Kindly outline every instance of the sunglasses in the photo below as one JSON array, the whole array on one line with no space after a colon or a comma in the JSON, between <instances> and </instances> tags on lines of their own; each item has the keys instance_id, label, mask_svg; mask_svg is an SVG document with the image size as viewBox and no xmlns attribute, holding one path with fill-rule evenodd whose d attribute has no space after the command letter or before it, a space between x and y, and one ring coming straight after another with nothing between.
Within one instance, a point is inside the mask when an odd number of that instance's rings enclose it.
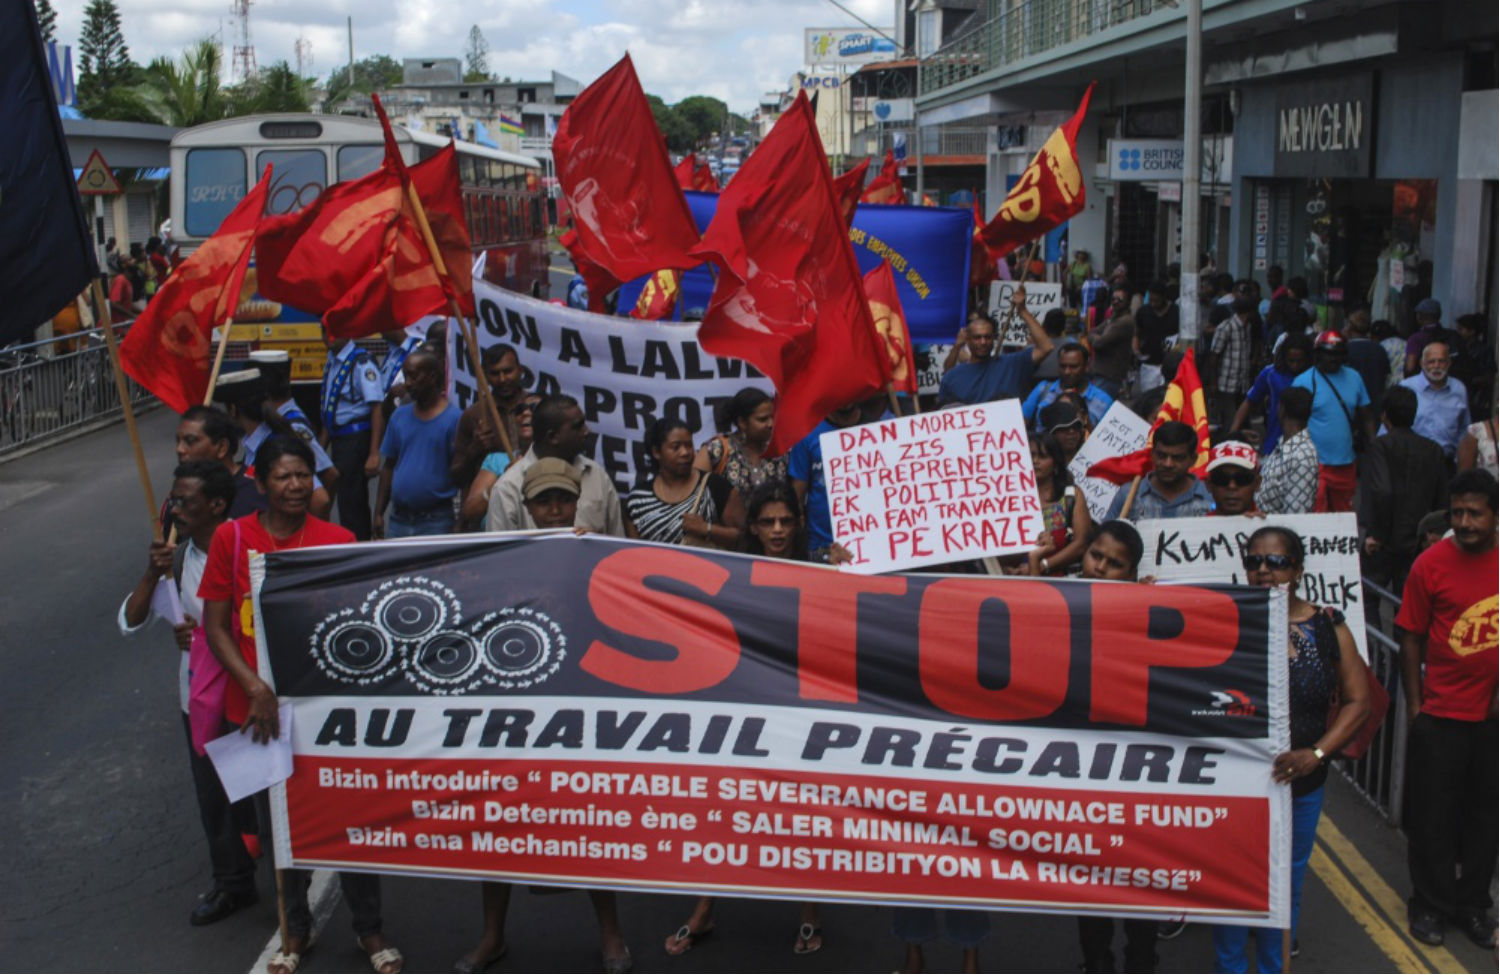
<instances>
[{"instance_id":1,"label":"sunglasses","mask_svg":"<svg viewBox=\"0 0 1500 975\"><path fill-rule=\"evenodd\" d=\"M1277 554L1261 555L1252 554L1243 557L1242 564L1246 572L1258 571L1263 567L1275 571L1291 569L1296 567L1296 563L1289 556Z\"/></svg>"},{"instance_id":2,"label":"sunglasses","mask_svg":"<svg viewBox=\"0 0 1500 975\"><path fill-rule=\"evenodd\" d=\"M528 402L523 402L510 409L511 414L515 416L520 416L532 412L536 404Z\"/></svg>"},{"instance_id":3,"label":"sunglasses","mask_svg":"<svg viewBox=\"0 0 1500 975\"><path fill-rule=\"evenodd\" d=\"M1220 487L1227 487L1231 486L1242 487L1250 485L1254 480L1256 476L1254 472L1243 470L1230 471L1222 470L1217 470L1210 475L1210 480L1213 485Z\"/></svg>"}]
</instances>

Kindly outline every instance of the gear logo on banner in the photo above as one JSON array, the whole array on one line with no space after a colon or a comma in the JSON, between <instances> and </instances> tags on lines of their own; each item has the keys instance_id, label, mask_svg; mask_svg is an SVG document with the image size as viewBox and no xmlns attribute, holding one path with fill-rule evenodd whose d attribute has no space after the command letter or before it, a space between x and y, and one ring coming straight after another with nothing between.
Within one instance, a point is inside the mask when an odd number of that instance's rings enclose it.
<instances>
[{"instance_id":1,"label":"gear logo on banner","mask_svg":"<svg viewBox=\"0 0 1500 975\"><path fill-rule=\"evenodd\" d=\"M560 626L549 615L527 608L505 608L466 624L458 597L448 586L424 576L404 576L385 582L370 592L359 606L327 615L314 629L310 640L312 656L321 673L337 682L367 686L384 684L398 673L422 692L438 695L464 694L488 685L507 690L527 688L543 682L557 672L567 654L567 639Z\"/></svg>"}]
</instances>

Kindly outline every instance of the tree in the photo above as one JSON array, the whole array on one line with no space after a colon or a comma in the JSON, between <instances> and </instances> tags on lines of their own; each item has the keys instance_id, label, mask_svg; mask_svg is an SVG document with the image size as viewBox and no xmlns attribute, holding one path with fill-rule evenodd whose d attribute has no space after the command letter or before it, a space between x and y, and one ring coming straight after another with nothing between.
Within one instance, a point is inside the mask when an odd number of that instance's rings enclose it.
<instances>
[{"instance_id":1,"label":"tree","mask_svg":"<svg viewBox=\"0 0 1500 975\"><path fill-rule=\"evenodd\" d=\"M479 26L475 23L469 31L465 54L465 82L480 82L489 80L489 69L487 61L489 46Z\"/></svg>"},{"instance_id":2,"label":"tree","mask_svg":"<svg viewBox=\"0 0 1500 975\"><path fill-rule=\"evenodd\" d=\"M718 99L709 96L695 95L683 99L673 106L674 111L692 131L694 143L702 143L712 135L724 129L729 115L727 105Z\"/></svg>"},{"instance_id":3,"label":"tree","mask_svg":"<svg viewBox=\"0 0 1500 975\"><path fill-rule=\"evenodd\" d=\"M345 65L333 70L325 84L325 104L331 105L342 101L357 93L368 93L392 87L401 83L403 79L402 65L388 55L376 54L355 62L353 82L351 86L349 66Z\"/></svg>"},{"instance_id":4,"label":"tree","mask_svg":"<svg viewBox=\"0 0 1500 975\"><path fill-rule=\"evenodd\" d=\"M131 61L123 35L119 10L114 0L88 0L79 42L79 62L80 77L78 85L79 107L85 115L97 118L115 118L119 116L104 114L118 99L114 97L117 89L134 84L139 78L139 68Z\"/></svg>"},{"instance_id":5,"label":"tree","mask_svg":"<svg viewBox=\"0 0 1500 975\"><path fill-rule=\"evenodd\" d=\"M696 140L693 130L674 108L665 104L660 97L648 94L647 98L657 125L663 136L670 151L684 153L694 149Z\"/></svg>"},{"instance_id":6,"label":"tree","mask_svg":"<svg viewBox=\"0 0 1500 975\"><path fill-rule=\"evenodd\" d=\"M231 114L229 99L221 86L222 52L215 38L205 37L185 52L179 62L165 57L156 58L146 69L141 95L158 119L165 124L181 127L193 126L224 118Z\"/></svg>"},{"instance_id":7,"label":"tree","mask_svg":"<svg viewBox=\"0 0 1500 975\"><path fill-rule=\"evenodd\" d=\"M251 114L308 112L311 110L307 79L300 77L287 61L281 60L262 70L252 84L240 87L247 90L235 93L231 106L231 115Z\"/></svg>"},{"instance_id":8,"label":"tree","mask_svg":"<svg viewBox=\"0 0 1500 975\"><path fill-rule=\"evenodd\" d=\"M49 0L36 0L35 7L41 35L44 41L56 41L55 33L56 13Z\"/></svg>"}]
</instances>

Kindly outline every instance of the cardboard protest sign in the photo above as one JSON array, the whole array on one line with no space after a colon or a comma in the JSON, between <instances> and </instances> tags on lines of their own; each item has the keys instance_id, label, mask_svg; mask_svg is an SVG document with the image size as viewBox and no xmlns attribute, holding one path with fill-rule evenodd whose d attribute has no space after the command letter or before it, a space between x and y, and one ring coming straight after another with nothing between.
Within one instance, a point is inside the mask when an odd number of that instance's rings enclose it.
<instances>
[{"instance_id":1,"label":"cardboard protest sign","mask_svg":"<svg viewBox=\"0 0 1500 975\"><path fill-rule=\"evenodd\" d=\"M1029 281L1024 284L1028 310L1040 321L1050 309L1063 307L1061 284L1036 281ZM1005 323L1013 294L1019 283L1013 280L1000 280L991 283L989 302L989 312L998 322ZM1000 344L1004 348L1030 345L1029 333L1024 322L1019 315L1011 315L1009 323L1000 339Z\"/></svg>"},{"instance_id":2,"label":"cardboard protest sign","mask_svg":"<svg viewBox=\"0 0 1500 975\"><path fill-rule=\"evenodd\" d=\"M1042 528L1039 501L1024 422L1018 402L1014 399L898 418L828 432L820 436L834 538L854 555L853 572L872 573L1029 551Z\"/></svg>"},{"instance_id":3,"label":"cardboard protest sign","mask_svg":"<svg viewBox=\"0 0 1500 975\"><path fill-rule=\"evenodd\" d=\"M1173 582L1247 584L1241 561L1247 540L1258 529L1272 523L1289 529L1301 536L1307 555L1299 595L1316 606L1335 608L1345 615L1361 656L1369 662L1359 555L1359 537L1355 514L1345 513L1277 515L1262 519L1243 517L1211 517L1140 521L1136 524L1145 545L1139 574Z\"/></svg>"},{"instance_id":4,"label":"cardboard protest sign","mask_svg":"<svg viewBox=\"0 0 1500 975\"><path fill-rule=\"evenodd\" d=\"M750 385L774 395L774 386L747 362L708 355L697 343L697 323L656 323L589 313L522 296L477 279L474 283L478 320L477 337L481 349L504 342L516 348L527 388L542 394L564 393L578 399L593 435L587 454L607 471L621 492L633 487L649 468L644 438L648 424L665 415L683 420L699 444L715 433L713 409ZM464 408L479 394L459 329L449 328L449 377L456 403Z\"/></svg>"},{"instance_id":5,"label":"cardboard protest sign","mask_svg":"<svg viewBox=\"0 0 1500 975\"><path fill-rule=\"evenodd\" d=\"M1290 791L1272 781L1269 758L1288 746L1285 595L1260 589L930 575L857 576L814 565L568 533L412 540L296 550L254 558L252 574L261 670L292 709L293 775L271 790L277 866L624 889L1072 914L1170 916L1281 928L1289 922Z\"/></svg>"},{"instance_id":6,"label":"cardboard protest sign","mask_svg":"<svg viewBox=\"0 0 1500 975\"><path fill-rule=\"evenodd\" d=\"M1091 516L1096 523L1102 522L1119 487L1103 478L1086 476L1091 465L1107 458L1129 454L1145 446L1150 432L1150 423L1137 415L1121 401L1114 401L1068 466L1069 472L1087 502Z\"/></svg>"},{"instance_id":7,"label":"cardboard protest sign","mask_svg":"<svg viewBox=\"0 0 1500 975\"><path fill-rule=\"evenodd\" d=\"M926 346L925 359L923 355L918 355L918 390L920 395L936 396L940 393L941 380L944 372L943 364L953 345L949 344L935 344Z\"/></svg>"}]
</instances>

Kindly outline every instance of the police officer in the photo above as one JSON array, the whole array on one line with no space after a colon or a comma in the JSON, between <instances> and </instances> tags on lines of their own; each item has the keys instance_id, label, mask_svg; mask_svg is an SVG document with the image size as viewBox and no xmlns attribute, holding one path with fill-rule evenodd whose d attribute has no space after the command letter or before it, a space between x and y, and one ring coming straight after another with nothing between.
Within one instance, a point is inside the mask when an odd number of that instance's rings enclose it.
<instances>
[{"instance_id":1,"label":"police officer","mask_svg":"<svg viewBox=\"0 0 1500 975\"><path fill-rule=\"evenodd\" d=\"M320 413L333 461L340 474L337 493L338 518L340 523L362 541L371 538L371 514L368 487L370 475L379 467L378 447L385 422L380 405L385 396L379 372L370 355L350 339L339 346L330 336L330 346L320 393Z\"/></svg>"},{"instance_id":2,"label":"police officer","mask_svg":"<svg viewBox=\"0 0 1500 975\"><path fill-rule=\"evenodd\" d=\"M265 384L267 402L276 410L298 436L307 443L314 453L318 479L330 493L335 492L340 475L331 458L318 441L310 420L293 397L291 386L291 355L285 350L255 350L250 353L250 361L260 372ZM264 438L258 438L254 442L257 447Z\"/></svg>"},{"instance_id":3,"label":"police officer","mask_svg":"<svg viewBox=\"0 0 1500 975\"><path fill-rule=\"evenodd\" d=\"M404 386L402 368L408 355L424 341L420 338L401 331L389 331L381 333L389 347L386 357L380 368L380 377L382 389L386 397L391 397L393 387ZM373 446L378 450L378 443Z\"/></svg>"}]
</instances>

